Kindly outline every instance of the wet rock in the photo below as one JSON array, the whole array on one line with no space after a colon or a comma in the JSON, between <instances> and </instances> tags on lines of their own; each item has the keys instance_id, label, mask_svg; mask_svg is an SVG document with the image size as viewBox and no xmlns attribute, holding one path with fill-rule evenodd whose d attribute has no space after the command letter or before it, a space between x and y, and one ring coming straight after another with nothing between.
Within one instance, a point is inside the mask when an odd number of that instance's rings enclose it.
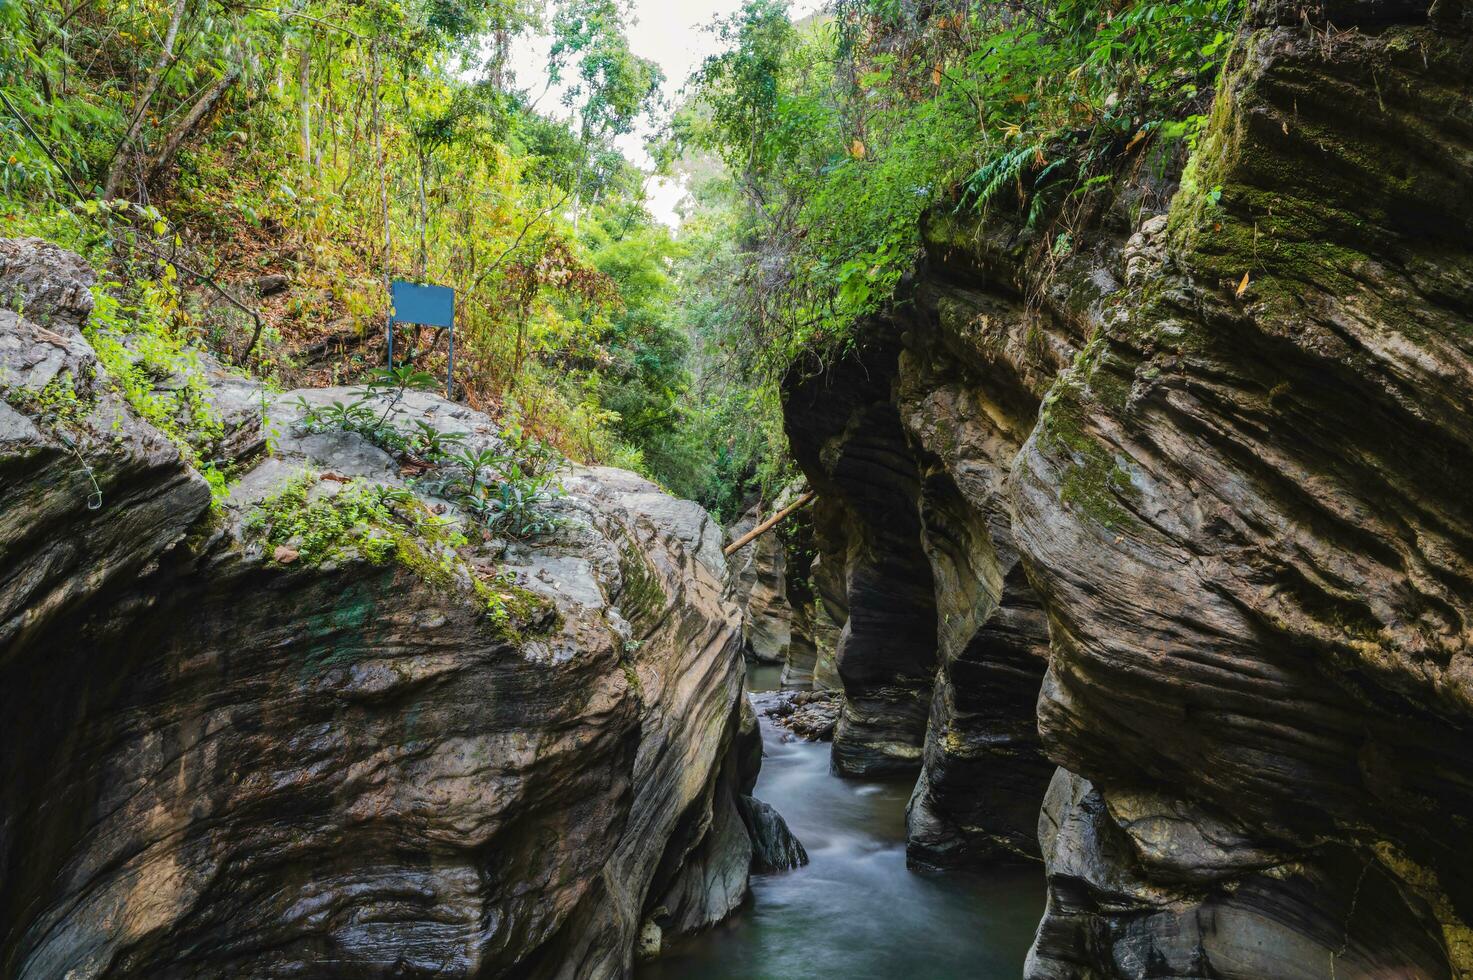
<instances>
[{"instance_id":1,"label":"wet rock","mask_svg":"<svg viewBox=\"0 0 1473 980\"><path fill-rule=\"evenodd\" d=\"M93 271L81 257L39 238L0 239L0 306L22 316L34 325L55 330L67 327L80 329L93 309L93 297L90 289L95 279Z\"/></svg>"},{"instance_id":2,"label":"wet rock","mask_svg":"<svg viewBox=\"0 0 1473 980\"><path fill-rule=\"evenodd\" d=\"M205 481L182 462L175 447L154 428L136 419L106 380L102 367L79 329L92 307L92 273L79 258L40 240L0 240L0 299L28 312L0 309L0 554L0 664L9 661L59 623L70 619L93 594L125 584L175 546L209 507L210 493Z\"/></svg>"},{"instance_id":3,"label":"wet rock","mask_svg":"<svg viewBox=\"0 0 1473 980\"><path fill-rule=\"evenodd\" d=\"M663 931L658 923L652 919L646 921L641 927L635 950L635 959L642 961L646 961L657 958L661 953L663 946Z\"/></svg>"},{"instance_id":4,"label":"wet rock","mask_svg":"<svg viewBox=\"0 0 1473 980\"><path fill-rule=\"evenodd\" d=\"M812 683L816 689L838 690L841 686L837 666L837 648L848 616L845 565L846 547L842 524L843 517L839 509L824 498L818 498L809 510L813 524L815 555L811 562L809 580L813 595L810 620L814 652Z\"/></svg>"},{"instance_id":5,"label":"wet rock","mask_svg":"<svg viewBox=\"0 0 1473 980\"><path fill-rule=\"evenodd\" d=\"M842 698L838 691L783 691L766 697L761 712L779 725L801 738L811 741L831 741L841 708Z\"/></svg>"},{"instance_id":6,"label":"wet rock","mask_svg":"<svg viewBox=\"0 0 1473 980\"><path fill-rule=\"evenodd\" d=\"M737 807L753 844L752 871L771 872L791 870L808 864L808 856L802 844L791 832L782 816L771 806L750 796L740 796L737 802Z\"/></svg>"},{"instance_id":7,"label":"wet rock","mask_svg":"<svg viewBox=\"0 0 1473 980\"><path fill-rule=\"evenodd\" d=\"M848 772L925 753L909 816L913 860L928 864L1028 851L1020 804L1044 775L1043 754L1073 774L1054 781L1041 834L1051 893L1029 968L1030 977L1452 976L1473 972L1473 865L1461 840L1473 813L1463 762L1470 750L1469 621L1473 621L1472 360L1466 327L1473 318L1473 36L1465 4L1256 3L1234 45L1209 123L1179 190L1171 167L1105 205L1060 261L1037 262L1038 236L993 210L984 221L941 209L925 224L926 258L903 311L863 327L847 360L790 377L784 397L795 454L840 524L840 545L821 548L820 567L842 570L845 608L837 661L847 700L836 733L835 762ZM1037 691L1037 743L1021 707Z\"/></svg>"}]
</instances>

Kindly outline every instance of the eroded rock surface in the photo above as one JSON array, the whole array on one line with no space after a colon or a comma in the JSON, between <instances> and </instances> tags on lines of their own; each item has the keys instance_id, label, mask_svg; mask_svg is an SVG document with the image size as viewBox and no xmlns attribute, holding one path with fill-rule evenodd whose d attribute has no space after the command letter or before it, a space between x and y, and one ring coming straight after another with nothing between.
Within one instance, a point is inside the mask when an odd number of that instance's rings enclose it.
<instances>
[{"instance_id":1,"label":"eroded rock surface","mask_svg":"<svg viewBox=\"0 0 1473 980\"><path fill-rule=\"evenodd\" d=\"M295 392L269 407L277 451L251 468L216 511L205 482L115 394L80 331L90 299L81 263L39 244L0 242L0 288L25 297L24 315L0 311L0 726L0 965L6 977L626 977L641 927L653 922L667 936L716 922L743 900L754 849L742 816L761 755L749 751L755 721L743 698L738 613L726 600L720 530L702 510L622 471L576 469L566 475L558 532L533 546L406 531L388 551L372 530L315 562L258 540L259 515L294 484L328 508L359 487L403 487L396 461L351 433L297 434L295 395L321 403L343 392ZM489 445L497 438L488 418L436 398L411 393L393 413ZM237 452L255 454L262 428L248 398L228 399ZM64 382L78 397L54 398Z\"/></svg>"},{"instance_id":2,"label":"eroded rock surface","mask_svg":"<svg viewBox=\"0 0 1473 980\"><path fill-rule=\"evenodd\" d=\"M729 557L735 600L741 609L743 638L747 655L761 664L787 665L792 643L794 609L788 598L786 556L780 536L770 532L759 537ZM733 541L752 530L765 516L756 504L727 530Z\"/></svg>"},{"instance_id":3,"label":"eroded rock surface","mask_svg":"<svg viewBox=\"0 0 1473 980\"><path fill-rule=\"evenodd\" d=\"M1027 969L1030 977L1445 977L1473 971L1473 867L1464 840L1473 810L1464 775L1473 713L1467 664L1473 607L1473 169L1473 9L1464 3L1250 4L1197 152L1180 179L1129 187L1057 261L1039 265L1033 234L995 213L976 223L936 214L909 310L867 329L847 361L788 382L789 424L803 469L855 529L844 550L848 622L837 665L847 694L835 760L907 758L925 731L923 766L910 813L912 858L927 864L1031 850L1019 801L1058 762L1038 836L1049 874L1049 906ZM1016 705L1038 684L1048 644L1034 739ZM878 499L900 516L877 528ZM924 622L935 649L918 648Z\"/></svg>"},{"instance_id":4,"label":"eroded rock surface","mask_svg":"<svg viewBox=\"0 0 1473 980\"><path fill-rule=\"evenodd\" d=\"M1118 794L1169 787L1184 815L1220 812L1242 825L1250 846L1285 856L1256 913L1259 928L1295 930L1299 976L1338 962L1339 975L1379 975L1391 965L1416 964L1414 975L1437 976L1468 967L1469 859L1458 830L1473 814L1462 776L1471 703L1464 693L1473 578L1470 506L1473 274L1473 43L1466 26L1426 21L1424 9L1341 10L1330 45L1323 25L1288 21L1274 4L1259 4L1237 42L1210 127L1148 279L1055 388L1014 474L1017 534L1051 617L1053 652L1039 723L1051 757L1090 778L1108 805ZM1348 865L1386 893L1379 919L1335 914L1365 892ZM1209 875L1212 888L1239 888L1249 876L1228 867ZM1191 975L1252 975L1207 959ZM1179 876L1178 859L1167 853L1147 877ZM1205 910L1216 900L1200 887L1187 902ZM1113 929L1120 914L1099 909L1095 916ZM1061 958L1088 961L1097 954L1076 948Z\"/></svg>"},{"instance_id":5,"label":"eroded rock surface","mask_svg":"<svg viewBox=\"0 0 1473 980\"><path fill-rule=\"evenodd\" d=\"M842 704L842 695L835 691L786 691L773 694L764 700L762 713L780 726L802 739L813 741L826 741L832 739Z\"/></svg>"}]
</instances>

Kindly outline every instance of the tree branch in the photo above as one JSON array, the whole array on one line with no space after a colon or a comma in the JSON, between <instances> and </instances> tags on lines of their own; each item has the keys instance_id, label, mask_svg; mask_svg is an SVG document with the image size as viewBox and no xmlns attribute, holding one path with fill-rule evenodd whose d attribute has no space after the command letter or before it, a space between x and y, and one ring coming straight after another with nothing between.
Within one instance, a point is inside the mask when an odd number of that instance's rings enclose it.
<instances>
[{"instance_id":1,"label":"tree branch","mask_svg":"<svg viewBox=\"0 0 1473 980\"><path fill-rule=\"evenodd\" d=\"M213 108L215 104L240 76L241 72L239 66L231 66L211 88L204 93L185 117L167 136L158 152L145 169L145 180L152 178L157 172L166 167L182 142Z\"/></svg>"}]
</instances>

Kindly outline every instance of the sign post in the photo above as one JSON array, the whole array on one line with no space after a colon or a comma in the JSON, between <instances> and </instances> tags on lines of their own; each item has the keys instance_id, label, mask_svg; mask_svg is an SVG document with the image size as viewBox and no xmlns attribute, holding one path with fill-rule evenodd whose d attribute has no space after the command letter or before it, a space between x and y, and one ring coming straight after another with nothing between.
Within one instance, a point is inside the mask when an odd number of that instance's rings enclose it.
<instances>
[{"instance_id":1,"label":"sign post","mask_svg":"<svg viewBox=\"0 0 1473 980\"><path fill-rule=\"evenodd\" d=\"M454 290L448 286L424 285L396 280L391 283L391 310L387 327L388 365L393 368L393 331L396 323L407 323L444 328L449 330L449 360L447 374L446 397L451 399L453 392L454 315Z\"/></svg>"}]
</instances>

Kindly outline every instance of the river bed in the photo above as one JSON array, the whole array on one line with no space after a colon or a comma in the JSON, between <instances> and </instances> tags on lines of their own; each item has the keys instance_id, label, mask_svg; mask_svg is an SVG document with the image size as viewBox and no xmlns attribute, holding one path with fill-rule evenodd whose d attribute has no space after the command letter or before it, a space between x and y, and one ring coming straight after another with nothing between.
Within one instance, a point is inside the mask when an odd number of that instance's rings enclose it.
<instances>
[{"instance_id":1,"label":"river bed","mask_svg":"<svg viewBox=\"0 0 1473 980\"><path fill-rule=\"evenodd\" d=\"M777 668L757 668L748 676L763 727L764 761L754 795L776 807L808 850L810 865L792 872L752 876L752 900L725 924L685 941L637 971L638 980L828 980L1000 980L1019 977L1045 899L1041 867L998 870L982 874L912 872L905 867L905 807L913 782L840 779L829 772L829 744L792 740L761 713L762 703L777 686Z\"/></svg>"}]
</instances>

